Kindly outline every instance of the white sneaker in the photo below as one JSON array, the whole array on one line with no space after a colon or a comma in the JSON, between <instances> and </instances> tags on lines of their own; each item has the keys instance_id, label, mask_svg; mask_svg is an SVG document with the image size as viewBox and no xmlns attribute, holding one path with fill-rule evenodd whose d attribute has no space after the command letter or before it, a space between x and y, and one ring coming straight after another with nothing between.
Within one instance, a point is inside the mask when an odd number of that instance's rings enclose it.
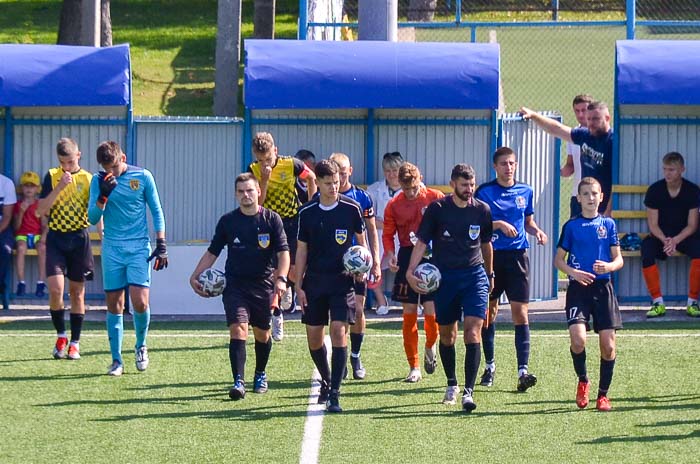
<instances>
[{"instance_id":1,"label":"white sneaker","mask_svg":"<svg viewBox=\"0 0 700 464\"><path fill-rule=\"evenodd\" d=\"M425 348L424 359L424 369L427 374L434 374L437 364L437 355L435 345L433 346L429 348Z\"/></svg>"},{"instance_id":2,"label":"white sneaker","mask_svg":"<svg viewBox=\"0 0 700 464\"><path fill-rule=\"evenodd\" d=\"M388 305L380 305L382 306L378 306L376 312L377 315L388 315L390 310Z\"/></svg>"},{"instance_id":3,"label":"white sneaker","mask_svg":"<svg viewBox=\"0 0 700 464\"><path fill-rule=\"evenodd\" d=\"M407 377L405 378L405 382L410 383L415 383L419 382L422 378L422 375L420 369L416 368L412 368L409 373Z\"/></svg>"},{"instance_id":4,"label":"white sneaker","mask_svg":"<svg viewBox=\"0 0 700 464\"><path fill-rule=\"evenodd\" d=\"M288 310L292 307L293 301L292 287L287 287L287 288L279 303L280 305L280 309L284 311Z\"/></svg>"},{"instance_id":5,"label":"white sneaker","mask_svg":"<svg viewBox=\"0 0 700 464\"><path fill-rule=\"evenodd\" d=\"M446 405L455 405L456 403L456 398L459 392L459 387L457 386L448 386L446 390L445 395L442 402Z\"/></svg>"},{"instance_id":6,"label":"white sneaker","mask_svg":"<svg viewBox=\"0 0 700 464\"><path fill-rule=\"evenodd\" d=\"M113 361L111 365L108 370L107 375L112 376L121 376L123 373L123 364L122 364L117 361Z\"/></svg>"},{"instance_id":7,"label":"white sneaker","mask_svg":"<svg viewBox=\"0 0 700 464\"><path fill-rule=\"evenodd\" d=\"M149 363L149 359L147 347L145 345L136 349L135 352L136 367L138 371L145 371L148 367Z\"/></svg>"},{"instance_id":8,"label":"white sneaker","mask_svg":"<svg viewBox=\"0 0 700 464\"><path fill-rule=\"evenodd\" d=\"M284 336L284 322L283 315L281 311L279 316L272 316L272 336L273 340L278 342L282 340Z\"/></svg>"},{"instance_id":9,"label":"white sneaker","mask_svg":"<svg viewBox=\"0 0 700 464\"><path fill-rule=\"evenodd\" d=\"M463 393L462 400L462 407L465 412L470 412L477 408L473 398L471 390L465 389Z\"/></svg>"}]
</instances>

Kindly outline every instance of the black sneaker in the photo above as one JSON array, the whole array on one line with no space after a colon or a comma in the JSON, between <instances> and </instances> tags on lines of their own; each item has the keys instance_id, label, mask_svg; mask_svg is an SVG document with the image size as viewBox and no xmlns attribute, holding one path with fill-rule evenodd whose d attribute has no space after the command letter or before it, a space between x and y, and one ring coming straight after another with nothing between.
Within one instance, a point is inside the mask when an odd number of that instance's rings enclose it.
<instances>
[{"instance_id":1,"label":"black sneaker","mask_svg":"<svg viewBox=\"0 0 700 464\"><path fill-rule=\"evenodd\" d=\"M17 296L24 296L26 293L26 285L24 282L20 282L17 284L16 295Z\"/></svg>"},{"instance_id":2,"label":"black sneaker","mask_svg":"<svg viewBox=\"0 0 700 464\"><path fill-rule=\"evenodd\" d=\"M486 367L480 381L480 385L486 387L490 387L493 385L495 373L496 372Z\"/></svg>"},{"instance_id":3,"label":"black sneaker","mask_svg":"<svg viewBox=\"0 0 700 464\"><path fill-rule=\"evenodd\" d=\"M232 400L236 401L244 398L246 393L245 388L245 383L241 379L239 375L236 379L233 385L229 391L229 396Z\"/></svg>"},{"instance_id":4,"label":"black sneaker","mask_svg":"<svg viewBox=\"0 0 700 464\"><path fill-rule=\"evenodd\" d=\"M526 374L521 375L518 380L517 391L524 392L531 387L533 387L537 382L537 378L533 375L528 373L524 373Z\"/></svg>"},{"instance_id":5,"label":"black sneaker","mask_svg":"<svg viewBox=\"0 0 700 464\"><path fill-rule=\"evenodd\" d=\"M36 286L36 291L35 293L36 297L40 298L44 298L46 294L46 284L43 282L38 282Z\"/></svg>"},{"instance_id":6,"label":"black sneaker","mask_svg":"<svg viewBox=\"0 0 700 464\"><path fill-rule=\"evenodd\" d=\"M326 404L326 410L331 413L339 413L343 411L339 404L339 390L332 390L329 395L328 400Z\"/></svg>"},{"instance_id":7,"label":"black sneaker","mask_svg":"<svg viewBox=\"0 0 700 464\"><path fill-rule=\"evenodd\" d=\"M366 371L362 364L360 357L356 358L352 356L350 358L350 363L352 367L353 373L353 379L360 380L364 379L366 375Z\"/></svg>"},{"instance_id":8,"label":"black sneaker","mask_svg":"<svg viewBox=\"0 0 700 464\"><path fill-rule=\"evenodd\" d=\"M329 383L322 380L320 382L320 389L317 404L324 404L328 401L330 390L330 385Z\"/></svg>"},{"instance_id":9,"label":"black sneaker","mask_svg":"<svg viewBox=\"0 0 700 464\"><path fill-rule=\"evenodd\" d=\"M462 401L462 407L464 412L469 413L476 409L476 404L473 399L473 394L472 390L465 388L463 392Z\"/></svg>"}]
</instances>

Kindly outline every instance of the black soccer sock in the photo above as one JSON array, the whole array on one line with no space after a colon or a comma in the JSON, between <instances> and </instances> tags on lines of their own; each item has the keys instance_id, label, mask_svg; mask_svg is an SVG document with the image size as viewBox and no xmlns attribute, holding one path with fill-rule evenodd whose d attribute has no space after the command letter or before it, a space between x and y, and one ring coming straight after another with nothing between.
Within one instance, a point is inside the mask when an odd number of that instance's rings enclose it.
<instances>
[{"instance_id":1,"label":"black soccer sock","mask_svg":"<svg viewBox=\"0 0 700 464\"><path fill-rule=\"evenodd\" d=\"M246 350L246 340L230 339L229 351L229 355L233 379L236 380L238 375L244 382L245 374Z\"/></svg>"},{"instance_id":2,"label":"black soccer sock","mask_svg":"<svg viewBox=\"0 0 700 464\"><path fill-rule=\"evenodd\" d=\"M267 342L260 342L256 340L255 341L256 367L256 372L264 372L266 368L269 358L271 352L272 344L272 340L270 337Z\"/></svg>"},{"instance_id":3,"label":"black soccer sock","mask_svg":"<svg viewBox=\"0 0 700 464\"><path fill-rule=\"evenodd\" d=\"M588 382L586 363L586 352L585 348L582 352L577 354L570 350L575 372L578 377L580 382Z\"/></svg>"},{"instance_id":4,"label":"black soccer sock","mask_svg":"<svg viewBox=\"0 0 700 464\"><path fill-rule=\"evenodd\" d=\"M601 357L600 364L600 377L598 397L607 396L608 391L612 381L615 364L616 360L605 360Z\"/></svg>"},{"instance_id":5,"label":"black soccer sock","mask_svg":"<svg viewBox=\"0 0 700 464\"><path fill-rule=\"evenodd\" d=\"M473 391L480 366L481 350L480 343L470 343L466 345L466 349L464 365L465 373L465 388L469 389Z\"/></svg>"},{"instance_id":6,"label":"black soccer sock","mask_svg":"<svg viewBox=\"0 0 700 464\"><path fill-rule=\"evenodd\" d=\"M282 313L282 312L279 307L275 307L273 311L273 315L276 317L279 317Z\"/></svg>"},{"instance_id":7,"label":"black soccer sock","mask_svg":"<svg viewBox=\"0 0 700 464\"><path fill-rule=\"evenodd\" d=\"M341 382L345 372L347 361L347 347L332 347L331 372L331 390L340 390Z\"/></svg>"},{"instance_id":8,"label":"black soccer sock","mask_svg":"<svg viewBox=\"0 0 700 464\"><path fill-rule=\"evenodd\" d=\"M323 381L330 383L331 377L331 372L327 357L327 350L324 344L322 347L316 350L310 350L311 357Z\"/></svg>"},{"instance_id":9,"label":"black soccer sock","mask_svg":"<svg viewBox=\"0 0 700 464\"><path fill-rule=\"evenodd\" d=\"M528 323L521 325L517 325L514 327L515 331L515 346L518 369L526 369L529 362L530 348L530 332Z\"/></svg>"},{"instance_id":10,"label":"black soccer sock","mask_svg":"<svg viewBox=\"0 0 700 464\"><path fill-rule=\"evenodd\" d=\"M364 333L354 333L350 332L351 350L351 354L359 356L364 337Z\"/></svg>"},{"instance_id":11,"label":"black soccer sock","mask_svg":"<svg viewBox=\"0 0 700 464\"><path fill-rule=\"evenodd\" d=\"M488 327L483 327L481 332L482 336L482 342L485 361L487 364L491 364L495 362L495 333L496 329L494 320Z\"/></svg>"},{"instance_id":12,"label":"black soccer sock","mask_svg":"<svg viewBox=\"0 0 700 464\"><path fill-rule=\"evenodd\" d=\"M84 314L75 314L71 313L70 316L71 338L71 342L79 342L80 340L81 332L84 319Z\"/></svg>"},{"instance_id":13,"label":"black soccer sock","mask_svg":"<svg viewBox=\"0 0 700 464\"><path fill-rule=\"evenodd\" d=\"M456 356L455 345L447 346L440 342L439 345L439 351L442 364L447 380L447 386L457 386L458 384L456 376Z\"/></svg>"},{"instance_id":14,"label":"black soccer sock","mask_svg":"<svg viewBox=\"0 0 700 464\"><path fill-rule=\"evenodd\" d=\"M64 309L59 309L57 310L50 310L51 319L57 334L65 334L66 331Z\"/></svg>"}]
</instances>

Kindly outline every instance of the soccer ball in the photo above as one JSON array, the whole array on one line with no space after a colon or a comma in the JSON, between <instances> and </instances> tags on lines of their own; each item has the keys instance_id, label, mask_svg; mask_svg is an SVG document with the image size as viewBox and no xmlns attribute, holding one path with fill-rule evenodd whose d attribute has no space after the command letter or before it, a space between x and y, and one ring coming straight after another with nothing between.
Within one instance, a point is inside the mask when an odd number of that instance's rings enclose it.
<instances>
[{"instance_id":1,"label":"soccer ball","mask_svg":"<svg viewBox=\"0 0 700 464\"><path fill-rule=\"evenodd\" d=\"M226 280L225 275L222 271L212 268L208 268L199 275L198 280L201 285L204 292L211 296L218 296L222 294L226 286Z\"/></svg>"},{"instance_id":2,"label":"soccer ball","mask_svg":"<svg viewBox=\"0 0 700 464\"><path fill-rule=\"evenodd\" d=\"M441 279L441 274L438 268L432 264L428 263L423 263L418 266L414 272L414 276L418 278L418 283L417 285L419 289L424 290L430 293L436 291L439 287Z\"/></svg>"},{"instance_id":3,"label":"soccer ball","mask_svg":"<svg viewBox=\"0 0 700 464\"><path fill-rule=\"evenodd\" d=\"M370 251L366 248L360 245L356 245L349 248L343 255L343 263L345 270L351 273L362 274L368 272L371 268L373 263Z\"/></svg>"}]
</instances>

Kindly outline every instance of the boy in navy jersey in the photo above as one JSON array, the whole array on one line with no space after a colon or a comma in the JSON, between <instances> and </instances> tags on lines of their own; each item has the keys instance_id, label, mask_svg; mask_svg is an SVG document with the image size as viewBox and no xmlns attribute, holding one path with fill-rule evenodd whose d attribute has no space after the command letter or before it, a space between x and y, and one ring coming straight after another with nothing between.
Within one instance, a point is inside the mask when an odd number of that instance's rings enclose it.
<instances>
[{"instance_id":1,"label":"boy in navy jersey","mask_svg":"<svg viewBox=\"0 0 700 464\"><path fill-rule=\"evenodd\" d=\"M471 165L459 164L452 169L450 185L453 189L453 194L433 202L427 207L417 233L418 240L414 247L406 274L409 285L418 293L425 294L417 285L418 281L414 271L423 258L428 243L432 240L433 257L432 262L441 271L442 281L434 297L440 334L439 351L448 384L443 403L454 405L459 390L456 374L455 357L455 344L457 339L459 319L464 319L464 342L466 346L465 363L465 386L462 399L462 407L465 412L470 412L477 407L473 399L473 391L479 367L481 350L480 346L482 325L486 318L489 292L493 287L492 244L492 220L489 205L473 197L475 189L475 174Z\"/></svg>"},{"instance_id":2,"label":"boy in navy jersey","mask_svg":"<svg viewBox=\"0 0 700 464\"><path fill-rule=\"evenodd\" d=\"M306 326L307 340L312 359L321 377L321 385L318 403L325 403L329 412L342 412L339 402L340 386L346 368L347 354L346 326L355 322L355 296L352 282L365 276L350 276L344 269L342 255L352 246L353 236L358 245L365 246L365 227L359 203L339 193L338 165L332 160L321 160L315 167L316 181L320 194L318 198L311 201L301 208L299 213L300 221L296 260L297 299L302 309L302 321ZM329 323L332 348L332 359L330 367L324 343L325 328Z\"/></svg>"},{"instance_id":3,"label":"boy in navy jersey","mask_svg":"<svg viewBox=\"0 0 700 464\"><path fill-rule=\"evenodd\" d=\"M482 386L491 386L494 380L495 366L495 322L498 310L498 301L504 290L510 303L515 332L515 344L518 369L518 379L517 390L523 392L536 384L537 378L528 372L530 348L530 334L528 316L529 288L529 258L527 252L529 245L527 233L535 236L538 245L544 245L547 241L547 235L535 224L533 191L530 186L515 180L517 161L514 151L507 147L501 147L493 154L493 165L497 176L495 180L482 185L477 189L475 196L490 206L493 222L494 271L495 275L494 287L489 298L489 314L488 323L482 330L482 341L486 366L481 382Z\"/></svg>"},{"instance_id":4,"label":"boy in navy jersey","mask_svg":"<svg viewBox=\"0 0 700 464\"><path fill-rule=\"evenodd\" d=\"M270 302L273 296L280 297L286 289L287 277L290 262L289 249L281 218L278 214L259 205L260 185L252 173L239 174L235 181L235 195L240 207L222 216L218 221L213 239L191 275L190 284L195 292L202 297L211 297L202 288L197 278L203 271L213 266L224 247L228 249L225 272L227 282L222 300L230 333L229 356L234 383L229 392L229 397L235 401L245 398L245 378L246 346L249 324L253 327L255 343L256 363L254 382L254 393L265 393L268 389L266 367L272 347Z\"/></svg>"},{"instance_id":5,"label":"boy in navy jersey","mask_svg":"<svg viewBox=\"0 0 700 464\"><path fill-rule=\"evenodd\" d=\"M378 282L381 278L381 263L379 253L379 242L375 218L374 203L366 191L351 184L350 179L353 170L348 156L342 153L334 153L328 158L337 163L340 183L339 188L340 194L348 197L359 203L365 223L370 250L372 254L373 263L370 275L374 282ZM367 286L365 281L355 281L354 285L355 297L355 323L350 328L351 353L350 360L354 379L365 379L366 372L360 358L360 351L364 337L366 324L364 312Z\"/></svg>"},{"instance_id":6,"label":"boy in navy jersey","mask_svg":"<svg viewBox=\"0 0 700 464\"><path fill-rule=\"evenodd\" d=\"M569 276L569 286L567 290L565 309L568 323L571 343L570 350L578 380L576 403L579 408L585 408L588 404L589 382L586 366L586 331L592 317L594 331L598 333L601 354L599 387L596 406L599 411L608 411L612 409L607 394L612 380L616 357L615 336L616 330L622 328L621 316L611 280L611 273L622 268L623 264L615 222L611 218L602 216L598 213L602 195L600 183L592 177L584 177L579 184L578 199L582 208L582 214L566 222L563 227L554 262L556 267Z\"/></svg>"}]
</instances>

